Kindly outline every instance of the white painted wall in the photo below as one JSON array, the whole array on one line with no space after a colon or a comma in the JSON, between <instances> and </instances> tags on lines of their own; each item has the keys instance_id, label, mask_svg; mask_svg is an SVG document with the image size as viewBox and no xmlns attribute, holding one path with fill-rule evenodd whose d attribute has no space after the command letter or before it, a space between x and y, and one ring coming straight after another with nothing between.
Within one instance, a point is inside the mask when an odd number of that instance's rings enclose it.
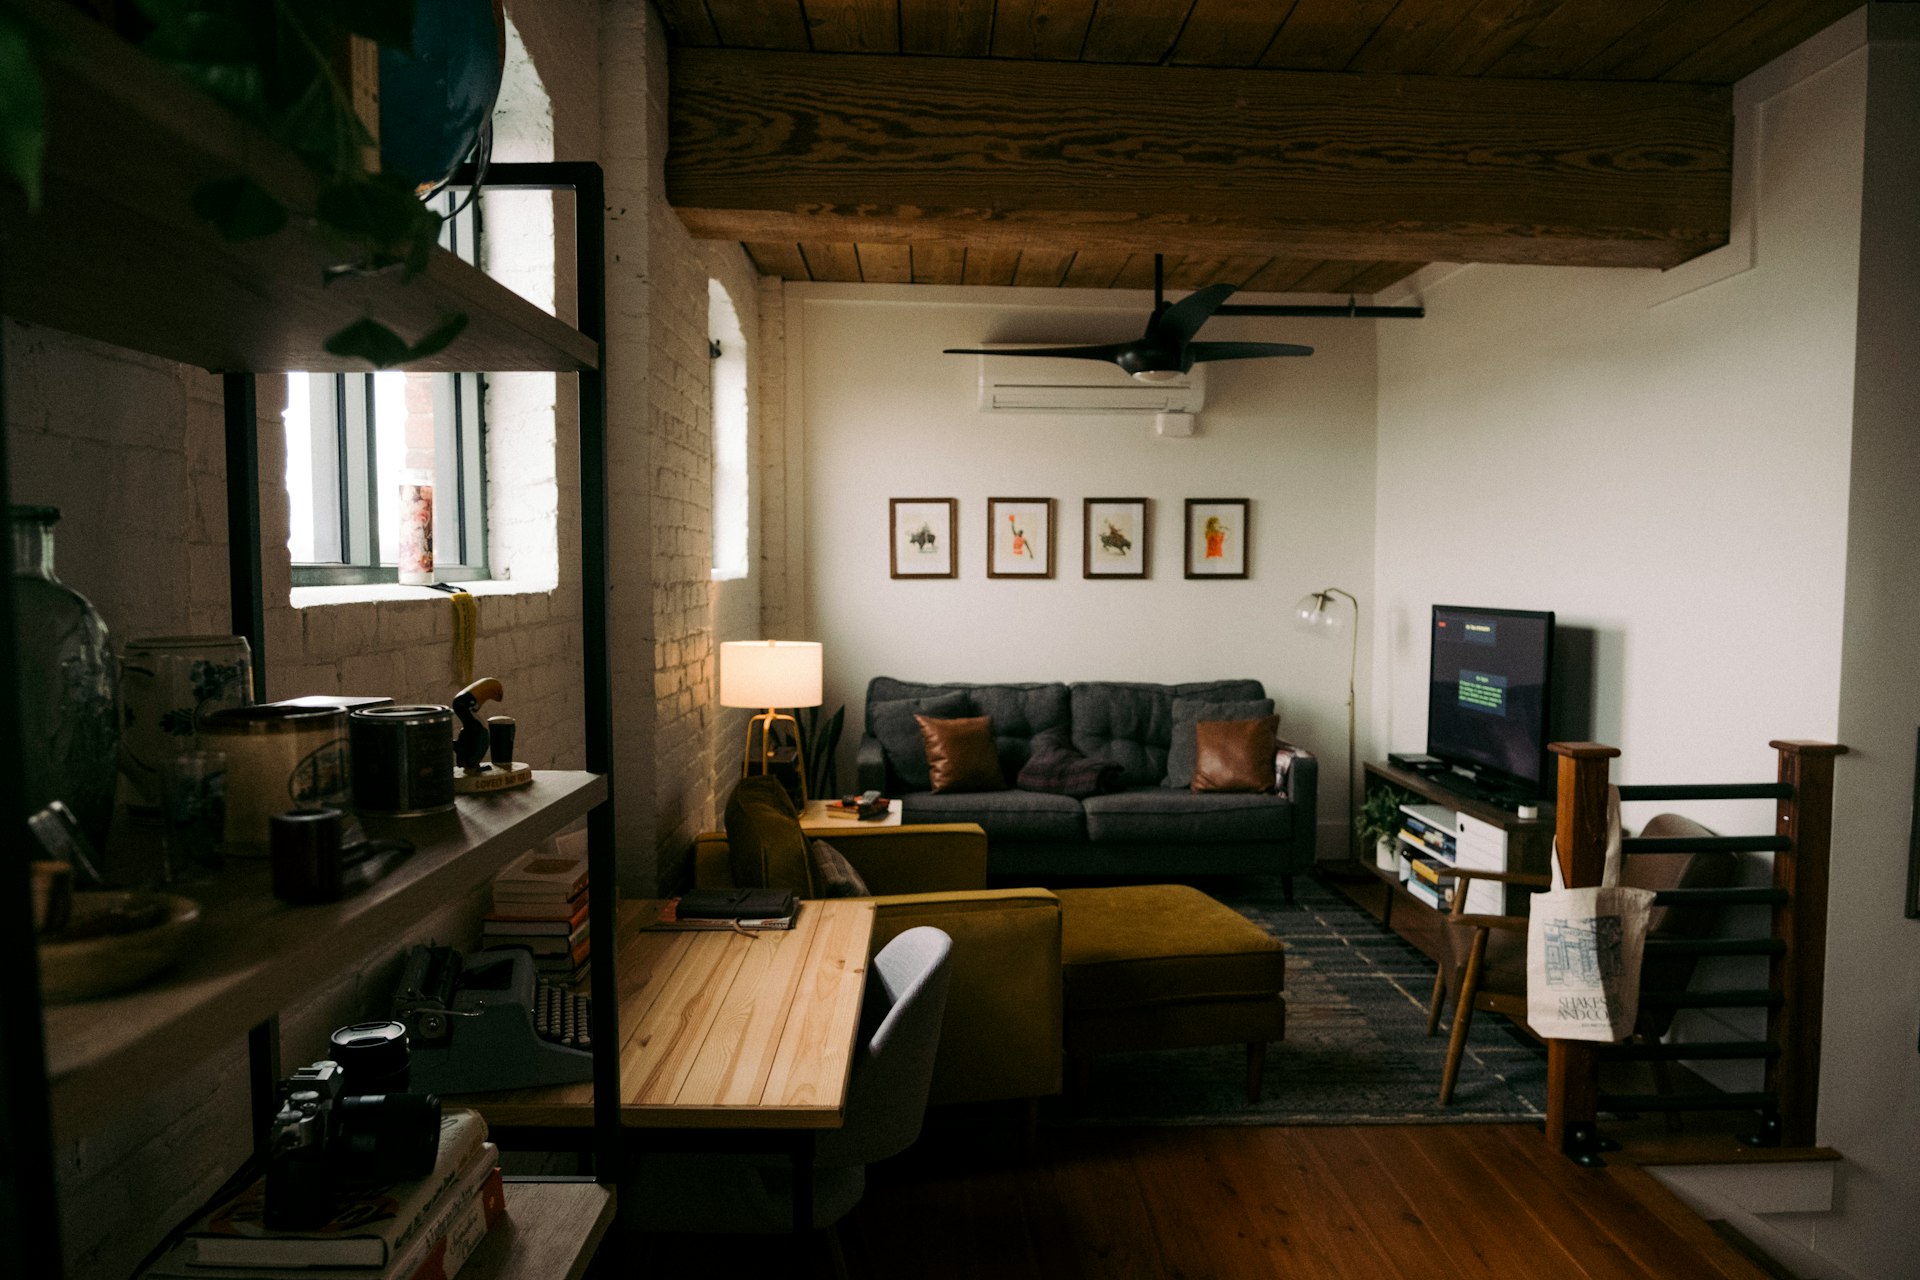
<instances>
[{"instance_id":1,"label":"white painted wall","mask_svg":"<svg viewBox=\"0 0 1920 1280\"><path fill-rule=\"evenodd\" d=\"M1437 600L1546 608L1598 634L1593 738L1622 747L1616 781L1753 781L1772 777L1771 737L1841 740L1855 749L1839 766L1819 1139L1840 1149L1829 1212L1788 1212L1757 1202L1742 1225L1802 1275L1860 1278L1910 1276L1920 1236L1920 1163L1912 1155L1920 1094L1914 1042L1920 985L1920 925L1899 918L1920 695L1911 656L1920 580L1909 508L1920 470L1912 428L1916 269L1912 230L1920 216L1913 163L1920 92L1912 15L1901 15L1900 38L1868 55L1866 17L1857 13L1738 87L1744 188L1734 246L1671 274L1481 267L1426 276L1427 323L1380 329L1377 530L1376 735L1383 746L1424 741L1428 607ZM1701 1168L1682 1177L1690 1201L1739 1217L1742 1175ZM1721 830L1769 831L1767 804L1685 806ZM1878 25L1900 7L1874 6Z\"/></svg>"},{"instance_id":2,"label":"white painted wall","mask_svg":"<svg viewBox=\"0 0 1920 1280\"><path fill-rule=\"evenodd\" d=\"M928 680L1183 680L1251 676L1263 680L1283 713L1281 733L1322 755L1322 818L1344 823L1347 643L1326 643L1292 627L1292 606L1303 593L1333 583L1371 601L1374 342L1366 322L1226 318L1209 323L1206 336L1304 342L1318 348L1313 358L1212 364L1199 435L1190 439L1155 439L1150 416L1007 415L976 411L976 360L940 352L987 342L1103 341L1136 337L1152 302L1148 295L1054 290L898 288L856 285L789 285L787 315L789 398L804 437L808 636L825 642L827 705L848 704L848 751L857 740L866 682L876 674ZM1051 580L988 579L984 574L988 496L1056 498L1056 576ZM1152 498L1151 577L1142 581L1082 579L1082 499L1108 496ZM888 500L896 496L959 499L958 579L890 580ZM1250 579L1185 581L1182 569L1183 503L1189 497L1252 498ZM1322 828L1322 855L1340 850L1344 829Z\"/></svg>"},{"instance_id":3,"label":"white painted wall","mask_svg":"<svg viewBox=\"0 0 1920 1280\"><path fill-rule=\"evenodd\" d=\"M1915 661L1915 636L1920 634L1920 538L1916 538L1912 501L1920 489L1920 447L1915 410L1920 394L1920 248L1920 165L1920 9L1878 4L1871 12L1864 199L1839 736L1853 753L1838 762L1824 1034L1819 1136L1845 1154L1836 1189L1840 1214L1782 1222L1819 1254L1861 1277L1913 1275L1920 1250L1920 1161L1914 1145L1920 1130L1920 921L1902 917L1915 784L1915 726L1920 724L1920 664Z\"/></svg>"}]
</instances>

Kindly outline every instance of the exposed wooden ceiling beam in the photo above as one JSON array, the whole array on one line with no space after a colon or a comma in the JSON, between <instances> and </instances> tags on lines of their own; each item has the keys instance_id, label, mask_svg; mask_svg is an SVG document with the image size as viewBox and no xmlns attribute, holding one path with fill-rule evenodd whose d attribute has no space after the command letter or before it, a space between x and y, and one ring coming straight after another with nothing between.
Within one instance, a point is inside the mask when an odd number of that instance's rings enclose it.
<instances>
[{"instance_id":1,"label":"exposed wooden ceiling beam","mask_svg":"<svg viewBox=\"0 0 1920 1280\"><path fill-rule=\"evenodd\" d=\"M1366 262L1435 260L1667 268L1726 242L1730 215L1731 92L1721 86L1300 73L680 48L671 65L667 196L695 236L756 242L837 242L1239 255Z\"/></svg>"}]
</instances>

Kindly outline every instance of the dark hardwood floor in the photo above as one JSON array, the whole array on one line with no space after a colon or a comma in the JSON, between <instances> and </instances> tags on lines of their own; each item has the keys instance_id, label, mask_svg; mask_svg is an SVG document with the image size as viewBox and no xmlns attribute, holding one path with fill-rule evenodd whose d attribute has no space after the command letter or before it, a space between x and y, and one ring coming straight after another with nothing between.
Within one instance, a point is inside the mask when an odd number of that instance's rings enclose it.
<instances>
[{"instance_id":1,"label":"dark hardwood floor","mask_svg":"<svg viewBox=\"0 0 1920 1280\"><path fill-rule=\"evenodd\" d=\"M1022 1162L991 1121L937 1116L913 1152L869 1170L865 1200L840 1226L849 1274L858 1278L1109 1280L1430 1280L1434 1277L1477 1277L1483 1280L1767 1280L1767 1276L1638 1168L1625 1163L1590 1172L1549 1153L1536 1129L1521 1126L1076 1129L1043 1131L1034 1159ZM779 1240L662 1236L637 1243L645 1275L730 1274L790 1273L771 1258L793 1257ZM815 1241L816 1254L789 1272L830 1274L825 1243Z\"/></svg>"}]
</instances>

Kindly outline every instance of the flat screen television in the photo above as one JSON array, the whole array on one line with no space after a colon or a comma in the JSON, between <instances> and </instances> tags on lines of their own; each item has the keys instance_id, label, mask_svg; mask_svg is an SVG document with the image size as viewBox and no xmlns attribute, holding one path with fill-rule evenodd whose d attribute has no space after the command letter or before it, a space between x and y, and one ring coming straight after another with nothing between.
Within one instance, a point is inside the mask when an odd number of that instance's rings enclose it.
<instances>
[{"instance_id":1,"label":"flat screen television","mask_svg":"<svg viewBox=\"0 0 1920 1280\"><path fill-rule=\"evenodd\" d=\"M1433 610L1427 753L1490 792L1534 797L1541 793L1546 770L1554 627L1553 612L1436 605Z\"/></svg>"}]
</instances>

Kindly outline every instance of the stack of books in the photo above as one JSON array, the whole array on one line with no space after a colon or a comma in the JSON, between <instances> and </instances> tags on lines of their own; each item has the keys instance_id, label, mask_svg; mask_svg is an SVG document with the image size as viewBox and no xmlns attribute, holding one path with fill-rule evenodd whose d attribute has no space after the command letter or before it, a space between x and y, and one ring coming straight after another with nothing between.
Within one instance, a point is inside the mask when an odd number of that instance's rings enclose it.
<instances>
[{"instance_id":1,"label":"stack of books","mask_svg":"<svg viewBox=\"0 0 1920 1280\"><path fill-rule=\"evenodd\" d=\"M1451 906L1456 880L1452 865L1420 854L1410 858L1410 876L1406 885L1410 894L1438 910L1448 910Z\"/></svg>"},{"instance_id":2,"label":"stack of books","mask_svg":"<svg viewBox=\"0 0 1920 1280\"><path fill-rule=\"evenodd\" d=\"M569 984L585 977L590 951L586 858L583 851L569 851L555 842L525 854L497 875L492 886L492 909L482 924L483 942L489 946L522 946L532 951L539 974L550 981Z\"/></svg>"},{"instance_id":3,"label":"stack of books","mask_svg":"<svg viewBox=\"0 0 1920 1280\"><path fill-rule=\"evenodd\" d=\"M142 1280L242 1280L453 1280L492 1227L505 1215L505 1196L497 1149L487 1138L486 1122L474 1111L450 1108L443 1112L438 1156L432 1175L419 1181L340 1188L329 1223L307 1231L277 1231L264 1226L265 1178L195 1221L179 1242L142 1275Z\"/></svg>"}]
</instances>

